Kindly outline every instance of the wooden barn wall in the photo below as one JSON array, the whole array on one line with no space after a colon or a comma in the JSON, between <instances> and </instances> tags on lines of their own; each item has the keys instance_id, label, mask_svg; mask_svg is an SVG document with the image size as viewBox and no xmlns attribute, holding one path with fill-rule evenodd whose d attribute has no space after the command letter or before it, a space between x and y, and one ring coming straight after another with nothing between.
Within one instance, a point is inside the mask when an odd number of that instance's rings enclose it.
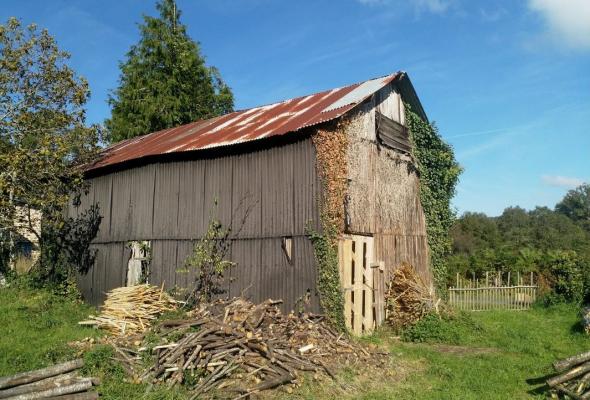
<instances>
[{"instance_id":1,"label":"wooden barn wall","mask_svg":"<svg viewBox=\"0 0 590 400\"><path fill-rule=\"evenodd\" d=\"M411 158L399 152L378 144L375 131L375 110L400 123L404 122L403 102L395 87L390 85L378 92L369 100L360 106L356 113L351 115L346 129L349 137L349 146L347 156L349 185L346 210L349 222L347 230L351 233L374 235L376 261L384 261L389 273L402 262L410 262L427 280L432 281L429 265L425 218L420 201L418 176L413 166Z\"/></svg>"},{"instance_id":2,"label":"wooden barn wall","mask_svg":"<svg viewBox=\"0 0 590 400\"><path fill-rule=\"evenodd\" d=\"M320 194L320 185L315 169L315 151L309 137L297 142L266 148L252 152L216 158L150 164L92 178L90 189L78 209L71 207L68 211L71 216L77 215L93 203L98 203L103 219L94 245L98 252L96 263L89 273L79 278L83 295L95 305L102 301L104 292L125 284L127 263L131 254L125 245L131 240L150 240L152 245L151 283L168 287L186 287L192 280L190 274L177 272L192 249L192 243L203 235L206 230L210 216L218 217L225 225L232 226L232 242L230 259L238 264L231 272L233 280L228 286L229 295L237 295L244 291L246 295L257 301L270 297L285 299L285 310L290 310L297 299L310 290L312 310L319 311L319 302L315 291L316 271L313 250L305 232L306 224L311 221L319 230L318 198ZM282 237L293 237L293 262L288 263L281 246Z\"/></svg>"}]
</instances>

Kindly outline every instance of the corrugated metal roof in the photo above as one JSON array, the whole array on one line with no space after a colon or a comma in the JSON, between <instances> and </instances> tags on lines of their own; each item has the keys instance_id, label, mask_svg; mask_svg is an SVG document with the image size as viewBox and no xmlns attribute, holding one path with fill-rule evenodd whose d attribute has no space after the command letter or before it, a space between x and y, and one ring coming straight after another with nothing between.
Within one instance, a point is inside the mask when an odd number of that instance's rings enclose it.
<instances>
[{"instance_id":1,"label":"corrugated metal roof","mask_svg":"<svg viewBox=\"0 0 590 400\"><path fill-rule=\"evenodd\" d=\"M347 86L250 109L238 111L207 120L203 120L141 136L120 142L106 149L99 160L87 170L92 170L145 157L205 149L247 142L278 135L282 135L340 117L374 93L403 74L398 72L387 76Z\"/></svg>"}]
</instances>

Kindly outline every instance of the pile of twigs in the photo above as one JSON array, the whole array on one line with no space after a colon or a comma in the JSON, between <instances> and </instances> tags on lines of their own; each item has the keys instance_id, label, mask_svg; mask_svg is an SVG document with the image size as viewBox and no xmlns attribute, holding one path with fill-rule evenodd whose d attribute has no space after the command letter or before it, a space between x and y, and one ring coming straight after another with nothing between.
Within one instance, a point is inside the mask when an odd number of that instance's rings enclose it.
<instances>
[{"instance_id":1,"label":"pile of twigs","mask_svg":"<svg viewBox=\"0 0 590 400\"><path fill-rule=\"evenodd\" d=\"M83 367L83 360L79 359L71 361L38 370L20 373L12 376L4 377L0 378L0 399L7 400L21 400L44 399L48 398L59 400L91 400L98 399L98 393L88 391L99 383L96 378L85 378L78 376L77 371Z\"/></svg>"},{"instance_id":2,"label":"pile of twigs","mask_svg":"<svg viewBox=\"0 0 590 400\"><path fill-rule=\"evenodd\" d=\"M554 370L559 373L546 381L549 387L566 398L575 399L590 399L590 352L585 352L553 363Z\"/></svg>"},{"instance_id":3,"label":"pile of twigs","mask_svg":"<svg viewBox=\"0 0 590 400\"><path fill-rule=\"evenodd\" d=\"M433 286L426 283L410 264L404 263L396 269L387 285L385 296L386 304L386 319L388 323L395 328L399 328L413 324L430 312L438 312L440 300L436 298Z\"/></svg>"},{"instance_id":4,"label":"pile of twigs","mask_svg":"<svg viewBox=\"0 0 590 400\"><path fill-rule=\"evenodd\" d=\"M152 328L149 336L153 338L154 333L160 341L132 351L127 344L119 342L115 347L128 371L140 371L139 362L142 352L150 350L156 359L149 369L139 372L137 378L144 382L174 385L183 384L194 391L193 399L213 391L221 390L234 393L237 397L242 398L254 393L296 381L302 371L326 374L335 379L335 375L325 360L342 364L361 361L368 367L375 364L377 360L386 360L385 353L371 352L347 339L344 334L337 333L325 323L322 316L307 314L297 315L293 314L283 315L277 305L279 301L268 300L257 305L240 298L211 304L189 313L188 319L164 321Z\"/></svg>"},{"instance_id":5,"label":"pile of twigs","mask_svg":"<svg viewBox=\"0 0 590 400\"><path fill-rule=\"evenodd\" d=\"M96 316L91 315L88 320L79 322L82 325L92 325L105 330L114 335L120 335L131 334L145 331L158 316L166 311L176 310L177 302L161 288L145 284L128 287L122 287L114 289L107 293L107 297L101 309L100 315Z\"/></svg>"}]
</instances>

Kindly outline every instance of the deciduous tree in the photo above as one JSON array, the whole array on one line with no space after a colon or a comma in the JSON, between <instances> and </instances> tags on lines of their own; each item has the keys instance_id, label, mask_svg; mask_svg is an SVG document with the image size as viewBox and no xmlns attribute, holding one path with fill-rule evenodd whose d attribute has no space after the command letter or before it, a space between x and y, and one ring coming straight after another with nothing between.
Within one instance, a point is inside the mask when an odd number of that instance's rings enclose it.
<instances>
[{"instance_id":1,"label":"deciduous tree","mask_svg":"<svg viewBox=\"0 0 590 400\"><path fill-rule=\"evenodd\" d=\"M590 184L584 184L568 192L559 204L557 204L555 208L557 212L564 214L574 221L579 223L590 233Z\"/></svg>"},{"instance_id":2,"label":"deciduous tree","mask_svg":"<svg viewBox=\"0 0 590 400\"><path fill-rule=\"evenodd\" d=\"M69 54L59 49L53 37L45 30L39 30L34 24L24 28L18 19L12 18L0 27L0 227L5 236L11 237L23 229L38 238L42 251L46 241L36 220L41 214L43 229L59 229L64 225L63 211L71 197L84 190L83 171L79 166L90 161L95 157L100 133L98 127L86 127L84 106L89 97L88 83L74 72L67 64ZM42 253L40 264L47 267Z\"/></svg>"}]
</instances>

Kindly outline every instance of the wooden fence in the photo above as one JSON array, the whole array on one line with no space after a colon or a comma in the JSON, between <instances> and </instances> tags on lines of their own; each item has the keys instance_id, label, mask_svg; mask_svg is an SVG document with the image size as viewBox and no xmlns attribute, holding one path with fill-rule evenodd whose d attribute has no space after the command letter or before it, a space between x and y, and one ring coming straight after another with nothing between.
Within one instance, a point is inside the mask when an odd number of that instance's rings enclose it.
<instances>
[{"instance_id":1,"label":"wooden fence","mask_svg":"<svg viewBox=\"0 0 590 400\"><path fill-rule=\"evenodd\" d=\"M486 273L485 279L472 279L468 280L457 276L456 286L449 288L449 301L450 305L460 310L477 311L495 310L499 309L508 310L524 310L529 309L536 300L537 294L537 287L533 273L526 280L518 274L511 280L510 273L497 273Z\"/></svg>"}]
</instances>

